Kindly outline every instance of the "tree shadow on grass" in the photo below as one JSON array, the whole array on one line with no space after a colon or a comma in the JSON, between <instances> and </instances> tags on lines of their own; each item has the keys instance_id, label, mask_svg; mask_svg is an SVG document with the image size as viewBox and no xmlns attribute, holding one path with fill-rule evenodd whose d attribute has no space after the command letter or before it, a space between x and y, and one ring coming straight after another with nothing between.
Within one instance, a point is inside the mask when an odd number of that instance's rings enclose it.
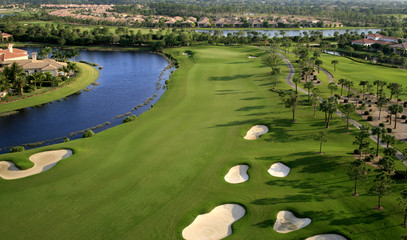
<instances>
[{"instance_id":1,"label":"tree shadow on grass","mask_svg":"<svg viewBox=\"0 0 407 240\"><path fill-rule=\"evenodd\" d=\"M229 62L225 64L244 64L251 63L251 61L241 61L239 62Z\"/></svg>"},{"instance_id":2,"label":"tree shadow on grass","mask_svg":"<svg viewBox=\"0 0 407 240\"><path fill-rule=\"evenodd\" d=\"M247 74L245 75L237 75L229 76L211 77L210 76L209 81L230 81L242 78L249 78L253 76L253 74Z\"/></svg>"},{"instance_id":3,"label":"tree shadow on grass","mask_svg":"<svg viewBox=\"0 0 407 240\"><path fill-rule=\"evenodd\" d=\"M214 126L210 128L219 127L223 127L234 126L243 125L251 123L262 122L260 119L250 119L248 120L238 121L234 121L222 124L217 124Z\"/></svg>"},{"instance_id":4,"label":"tree shadow on grass","mask_svg":"<svg viewBox=\"0 0 407 240\"><path fill-rule=\"evenodd\" d=\"M261 97L250 97L246 98L238 99L240 100L246 100L244 101L256 100L265 99Z\"/></svg>"},{"instance_id":5,"label":"tree shadow on grass","mask_svg":"<svg viewBox=\"0 0 407 240\"><path fill-rule=\"evenodd\" d=\"M254 113L243 115L246 116L264 116L270 113L266 113L262 112L263 113Z\"/></svg>"},{"instance_id":6,"label":"tree shadow on grass","mask_svg":"<svg viewBox=\"0 0 407 240\"><path fill-rule=\"evenodd\" d=\"M275 204L290 203L307 202L320 201L318 197L317 199L313 194L296 194L294 195L287 195L283 197L279 198L263 198L257 199L251 202L251 204L258 205L270 205Z\"/></svg>"},{"instance_id":7,"label":"tree shadow on grass","mask_svg":"<svg viewBox=\"0 0 407 240\"><path fill-rule=\"evenodd\" d=\"M227 95L240 94L244 94L251 93L254 91L244 91L228 90L217 90L215 94L216 95Z\"/></svg>"},{"instance_id":8,"label":"tree shadow on grass","mask_svg":"<svg viewBox=\"0 0 407 240\"><path fill-rule=\"evenodd\" d=\"M383 212L378 211L367 215L361 216L357 216L345 218L337 219L332 220L329 224L333 226L341 226L357 224L368 224L376 221L385 219L388 216Z\"/></svg>"},{"instance_id":9,"label":"tree shadow on grass","mask_svg":"<svg viewBox=\"0 0 407 240\"><path fill-rule=\"evenodd\" d=\"M263 109L266 107L264 106L246 106L248 107L244 107L234 110L237 111L249 111Z\"/></svg>"}]
</instances>

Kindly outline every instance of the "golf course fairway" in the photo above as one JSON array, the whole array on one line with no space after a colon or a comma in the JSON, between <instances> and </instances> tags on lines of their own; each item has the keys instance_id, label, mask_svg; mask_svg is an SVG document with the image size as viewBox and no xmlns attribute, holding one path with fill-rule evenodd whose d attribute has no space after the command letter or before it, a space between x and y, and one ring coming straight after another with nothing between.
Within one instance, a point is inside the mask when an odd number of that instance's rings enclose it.
<instances>
[{"instance_id":1,"label":"golf course fairway","mask_svg":"<svg viewBox=\"0 0 407 240\"><path fill-rule=\"evenodd\" d=\"M228 47L200 46L165 50L179 61L179 69L172 74L167 91L153 108L139 116L134 122L126 123L99 133L92 137L17 153L0 155L0 161L12 161L21 168L31 168L33 163L27 159L34 153L57 149L72 149L73 155L46 172L16 180L0 180L0 237L4 239L182 239L182 232L198 215L208 213L217 206L228 203L238 204L245 208L246 214L232 225L232 235L226 239L303 239L320 234L335 233L350 239L398 239L405 229L399 226L403 219L402 211L397 207L396 200L401 189L406 187L405 183L398 183L394 188L395 193L382 199L384 211L373 210L378 198L366 190L361 183L358 190L360 197L352 197L353 183L346 174L347 164L353 160L352 153L355 129L349 134L344 133L345 121L334 116L330 129L324 129L324 115L319 111L315 119L310 106L301 104L296 111L297 123L293 123L291 110L282 106L278 94L269 90L272 86L269 75L270 69L261 64L261 56L265 51L261 48L245 46ZM285 234L276 233L273 228L278 211L291 211L297 218L312 218L312 223L305 228ZM249 164L249 181L238 184L229 184L223 179L230 167L239 164ZM274 178L267 171L273 162L282 162L292 169L286 178ZM256 124L267 126L270 131L254 141L248 141L243 138L249 129ZM326 130L329 141L323 145L323 155L318 154L319 143L313 140L313 135L321 130ZM285 65L281 65L281 81L277 88L287 89L291 88L284 82L289 68ZM191 56L182 55L188 50L192 52ZM248 56L259 56L249 60ZM376 170L372 169L372 179Z\"/></svg>"}]
</instances>

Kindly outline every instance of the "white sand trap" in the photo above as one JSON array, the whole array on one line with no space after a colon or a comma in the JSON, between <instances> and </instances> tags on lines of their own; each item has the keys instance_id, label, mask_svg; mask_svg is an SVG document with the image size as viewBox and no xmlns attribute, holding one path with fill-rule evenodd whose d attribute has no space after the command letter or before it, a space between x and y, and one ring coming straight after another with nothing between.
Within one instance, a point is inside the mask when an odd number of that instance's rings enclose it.
<instances>
[{"instance_id":1,"label":"white sand trap","mask_svg":"<svg viewBox=\"0 0 407 240\"><path fill-rule=\"evenodd\" d=\"M253 140L258 139L260 135L267 133L269 129L268 128L267 126L261 125L255 125L249 130L244 138L244 139L249 140Z\"/></svg>"},{"instance_id":2,"label":"white sand trap","mask_svg":"<svg viewBox=\"0 0 407 240\"><path fill-rule=\"evenodd\" d=\"M211 212L197 216L193 222L182 231L182 235L184 239L191 240L216 240L224 238L232 234L231 226L234 222L238 220L244 216L246 211L243 207L237 204L226 204L215 207Z\"/></svg>"},{"instance_id":3,"label":"white sand trap","mask_svg":"<svg viewBox=\"0 0 407 240\"><path fill-rule=\"evenodd\" d=\"M324 234L320 235L316 235L305 239L308 240L347 240L347 239L340 235L336 234Z\"/></svg>"},{"instance_id":4,"label":"white sand trap","mask_svg":"<svg viewBox=\"0 0 407 240\"><path fill-rule=\"evenodd\" d=\"M241 183L247 181L249 178L247 171L249 168L249 166L247 165L237 165L233 167L232 167L225 176L224 178L226 182L234 184Z\"/></svg>"},{"instance_id":5,"label":"white sand trap","mask_svg":"<svg viewBox=\"0 0 407 240\"><path fill-rule=\"evenodd\" d=\"M248 57L249 59L258 58L256 56L250 56Z\"/></svg>"},{"instance_id":6,"label":"white sand trap","mask_svg":"<svg viewBox=\"0 0 407 240\"><path fill-rule=\"evenodd\" d=\"M277 177L285 177L289 174L290 170L290 168L282 163L278 162L271 165L268 171L270 175Z\"/></svg>"},{"instance_id":7,"label":"white sand trap","mask_svg":"<svg viewBox=\"0 0 407 240\"><path fill-rule=\"evenodd\" d=\"M191 56L191 55L185 52L182 54L185 55L189 57Z\"/></svg>"},{"instance_id":8,"label":"white sand trap","mask_svg":"<svg viewBox=\"0 0 407 240\"><path fill-rule=\"evenodd\" d=\"M283 233L288 233L305 227L311 223L311 219L307 218L299 218L295 217L293 213L289 211L279 211L277 215L277 219L273 227L276 232Z\"/></svg>"},{"instance_id":9,"label":"white sand trap","mask_svg":"<svg viewBox=\"0 0 407 240\"><path fill-rule=\"evenodd\" d=\"M16 167L14 163L9 161L0 161L0 175L3 179L10 180L22 178L43 172L44 171L48 170L56 165L58 161L70 157L72 154L72 150L66 149L57 150L47 151L39 153L34 154L30 156L29 160L33 162L34 166L30 169L22 170Z\"/></svg>"}]
</instances>

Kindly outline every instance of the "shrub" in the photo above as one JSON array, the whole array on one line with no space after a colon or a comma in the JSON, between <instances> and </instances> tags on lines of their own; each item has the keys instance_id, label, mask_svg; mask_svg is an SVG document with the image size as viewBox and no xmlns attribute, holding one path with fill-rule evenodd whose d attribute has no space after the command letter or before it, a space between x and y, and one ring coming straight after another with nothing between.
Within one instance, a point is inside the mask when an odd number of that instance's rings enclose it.
<instances>
[{"instance_id":1,"label":"shrub","mask_svg":"<svg viewBox=\"0 0 407 240\"><path fill-rule=\"evenodd\" d=\"M367 119L367 121L373 121L373 116L368 116Z\"/></svg>"},{"instance_id":2,"label":"shrub","mask_svg":"<svg viewBox=\"0 0 407 240\"><path fill-rule=\"evenodd\" d=\"M386 125L384 123L380 123L379 126L380 127L384 127Z\"/></svg>"},{"instance_id":3,"label":"shrub","mask_svg":"<svg viewBox=\"0 0 407 240\"><path fill-rule=\"evenodd\" d=\"M369 112L372 112L372 109L369 109Z\"/></svg>"},{"instance_id":4,"label":"shrub","mask_svg":"<svg viewBox=\"0 0 407 240\"><path fill-rule=\"evenodd\" d=\"M136 120L136 115L133 115L129 116L124 119L123 119L122 123L126 123Z\"/></svg>"},{"instance_id":5,"label":"shrub","mask_svg":"<svg viewBox=\"0 0 407 240\"><path fill-rule=\"evenodd\" d=\"M10 151L11 153L16 152L20 152L25 151L25 148L22 146L16 146L11 148L10 147Z\"/></svg>"},{"instance_id":6,"label":"shrub","mask_svg":"<svg viewBox=\"0 0 407 240\"><path fill-rule=\"evenodd\" d=\"M407 102L404 102L403 105L405 107L407 107Z\"/></svg>"},{"instance_id":7,"label":"shrub","mask_svg":"<svg viewBox=\"0 0 407 240\"><path fill-rule=\"evenodd\" d=\"M362 101L358 101L359 104L362 104L364 102Z\"/></svg>"},{"instance_id":8,"label":"shrub","mask_svg":"<svg viewBox=\"0 0 407 240\"><path fill-rule=\"evenodd\" d=\"M348 103L348 99L346 99L345 98L344 103Z\"/></svg>"},{"instance_id":9,"label":"shrub","mask_svg":"<svg viewBox=\"0 0 407 240\"><path fill-rule=\"evenodd\" d=\"M360 150L358 149L354 149L353 153L356 154L360 154Z\"/></svg>"},{"instance_id":10,"label":"shrub","mask_svg":"<svg viewBox=\"0 0 407 240\"><path fill-rule=\"evenodd\" d=\"M91 130L89 129L85 131L82 137L83 138L88 138L93 136L96 134Z\"/></svg>"},{"instance_id":11,"label":"shrub","mask_svg":"<svg viewBox=\"0 0 407 240\"><path fill-rule=\"evenodd\" d=\"M387 133L391 133L392 132L392 128L388 128L386 129Z\"/></svg>"},{"instance_id":12,"label":"shrub","mask_svg":"<svg viewBox=\"0 0 407 240\"><path fill-rule=\"evenodd\" d=\"M69 142L71 140L67 137L65 137L63 142Z\"/></svg>"},{"instance_id":13,"label":"shrub","mask_svg":"<svg viewBox=\"0 0 407 240\"><path fill-rule=\"evenodd\" d=\"M373 160L374 156L373 158L373 155L369 155L367 156L366 156L364 160L365 162L369 162Z\"/></svg>"},{"instance_id":14,"label":"shrub","mask_svg":"<svg viewBox=\"0 0 407 240\"><path fill-rule=\"evenodd\" d=\"M368 107L372 107L371 103L370 105L369 103Z\"/></svg>"},{"instance_id":15,"label":"shrub","mask_svg":"<svg viewBox=\"0 0 407 240\"><path fill-rule=\"evenodd\" d=\"M407 119L407 116L406 115L402 115L401 118L402 119Z\"/></svg>"},{"instance_id":16,"label":"shrub","mask_svg":"<svg viewBox=\"0 0 407 240\"><path fill-rule=\"evenodd\" d=\"M364 115L369 115L369 111L364 111Z\"/></svg>"}]
</instances>

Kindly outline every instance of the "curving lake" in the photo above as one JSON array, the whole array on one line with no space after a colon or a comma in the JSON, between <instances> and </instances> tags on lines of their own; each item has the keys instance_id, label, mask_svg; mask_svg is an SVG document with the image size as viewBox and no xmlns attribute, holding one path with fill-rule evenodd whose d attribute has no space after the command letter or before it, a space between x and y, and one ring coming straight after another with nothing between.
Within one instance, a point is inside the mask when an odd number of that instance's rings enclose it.
<instances>
[{"instance_id":1,"label":"curving lake","mask_svg":"<svg viewBox=\"0 0 407 240\"><path fill-rule=\"evenodd\" d=\"M89 91L83 91L78 95L74 95L46 104L38 108L26 108L22 112L8 116L0 117L0 147L3 153L8 152L7 148L20 145L45 141L45 144L53 144L62 141L65 136L71 139L79 138L83 135L79 131L94 127L94 132L98 132L116 125L121 124L125 113L138 115L151 108L151 105L156 103L165 91L163 86L174 68L166 68L169 64L166 58L160 55L144 52L98 51L80 51L80 55L75 61L83 60L103 66L97 81L100 85L88 87ZM148 104L135 110L136 106L145 102L150 97ZM25 48L30 53L39 49Z\"/></svg>"},{"instance_id":2,"label":"curving lake","mask_svg":"<svg viewBox=\"0 0 407 240\"><path fill-rule=\"evenodd\" d=\"M338 32L339 34L343 34L347 32L356 32L360 35L363 31L366 35L370 30L373 34L374 33L381 31L381 29L373 28L362 28L358 29L334 29L312 30L282 30L285 32L285 36L291 37L298 36L303 36L305 31L310 37L313 31L314 32L322 32L323 36L326 37L334 36L335 32ZM246 33L244 34L247 35L247 32L251 32L252 31L260 33L261 35L265 34L270 37L275 37L273 36L281 37L281 30L258 30L252 29L254 30L242 30ZM220 30L222 31L224 36L227 36L229 33L234 34L239 32L239 30ZM214 34L215 30L195 30L195 31L200 33L202 32Z\"/></svg>"}]
</instances>

